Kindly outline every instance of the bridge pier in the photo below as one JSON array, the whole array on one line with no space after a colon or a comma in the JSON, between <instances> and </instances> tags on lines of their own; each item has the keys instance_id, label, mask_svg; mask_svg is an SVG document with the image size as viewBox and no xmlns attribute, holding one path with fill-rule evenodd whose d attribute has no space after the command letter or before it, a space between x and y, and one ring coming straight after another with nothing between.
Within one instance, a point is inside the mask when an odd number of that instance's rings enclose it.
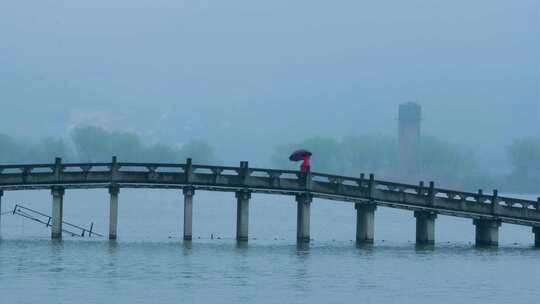
<instances>
[{"instance_id":1,"label":"bridge pier","mask_svg":"<svg viewBox=\"0 0 540 304\"><path fill-rule=\"evenodd\" d=\"M433 212L425 211L415 211L414 216L416 219L416 244L421 245L434 245L435 241L435 219L437 218L437 214Z\"/></svg>"},{"instance_id":2,"label":"bridge pier","mask_svg":"<svg viewBox=\"0 0 540 304\"><path fill-rule=\"evenodd\" d=\"M540 248L540 226L536 227L533 227L532 230L534 234L534 245L536 248Z\"/></svg>"},{"instance_id":3,"label":"bridge pier","mask_svg":"<svg viewBox=\"0 0 540 304\"><path fill-rule=\"evenodd\" d=\"M183 241L192 241L192 228L193 206L193 197L195 193L195 187L183 187L184 201L184 211L183 234Z\"/></svg>"},{"instance_id":4,"label":"bridge pier","mask_svg":"<svg viewBox=\"0 0 540 304\"><path fill-rule=\"evenodd\" d=\"M62 232L63 210L63 196L65 192L64 188L59 186L54 186L51 189L52 201L52 205L51 228L51 239L62 239Z\"/></svg>"},{"instance_id":5,"label":"bridge pier","mask_svg":"<svg viewBox=\"0 0 540 304\"><path fill-rule=\"evenodd\" d=\"M499 232L499 227L501 226L501 222L497 220L487 219L474 219L473 222L476 228L475 230L476 246L498 246Z\"/></svg>"},{"instance_id":6,"label":"bridge pier","mask_svg":"<svg viewBox=\"0 0 540 304\"><path fill-rule=\"evenodd\" d=\"M117 238L118 211L118 197L120 190L119 186L115 185L111 185L109 188L110 200L109 226L109 240L116 240Z\"/></svg>"},{"instance_id":7,"label":"bridge pier","mask_svg":"<svg viewBox=\"0 0 540 304\"><path fill-rule=\"evenodd\" d=\"M308 243L310 240L310 205L313 199L312 194L306 193L296 195L297 207L297 242L302 243Z\"/></svg>"},{"instance_id":8,"label":"bridge pier","mask_svg":"<svg viewBox=\"0 0 540 304\"><path fill-rule=\"evenodd\" d=\"M249 201L252 194L248 191L236 191L237 205L237 210L236 237L237 241L242 241L240 242L248 241L249 216Z\"/></svg>"},{"instance_id":9,"label":"bridge pier","mask_svg":"<svg viewBox=\"0 0 540 304\"><path fill-rule=\"evenodd\" d=\"M372 244L374 241L374 214L377 207L375 203L372 202L368 203L356 203L355 208L357 212L356 231L356 243Z\"/></svg>"}]
</instances>

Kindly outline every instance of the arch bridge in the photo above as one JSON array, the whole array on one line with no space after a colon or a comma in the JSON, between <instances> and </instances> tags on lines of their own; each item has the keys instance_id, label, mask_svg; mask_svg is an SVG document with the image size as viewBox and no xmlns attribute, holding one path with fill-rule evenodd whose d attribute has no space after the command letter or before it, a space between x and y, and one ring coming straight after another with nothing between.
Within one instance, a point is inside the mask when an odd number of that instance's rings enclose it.
<instances>
[{"instance_id":1,"label":"arch bridge","mask_svg":"<svg viewBox=\"0 0 540 304\"><path fill-rule=\"evenodd\" d=\"M535 201L499 196L497 189L488 194L480 190L476 193L439 188L433 183L406 184L374 179L374 174L351 177L312 172L302 173L298 171L252 168L243 160L238 167L195 164L188 158L185 164L169 163L142 163L120 162L113 156L111 163L63 163L58 157L53 164L21 164L0 166L0 203L4 191L16 191L38 189L50 189L52 197L52 214L51 239L62 238L63 196L66 189L79 189L102 188L108 189L110 196L109 239L117 239L118 200L120 188L169 188L182 190L184 197L183 239L187 241L192 240L192 209L195 192L199 190L234 192L237 200L237 222L236 237L238 241L248 241L249 201L252 193L268 193L294 196L297 203L297 242L310 242L310 207L313 197L352 203L356 210L356 242L361 243L372 243L374 236L374 217L377 206L412 210L416 219L416 244L435 244L435 221L438 214L460 217L471 218L475 227L476 245L498 246L499 228L502 222L532 227L535 247L540 247L540 198Z\"/></svg>"}]
</instances>

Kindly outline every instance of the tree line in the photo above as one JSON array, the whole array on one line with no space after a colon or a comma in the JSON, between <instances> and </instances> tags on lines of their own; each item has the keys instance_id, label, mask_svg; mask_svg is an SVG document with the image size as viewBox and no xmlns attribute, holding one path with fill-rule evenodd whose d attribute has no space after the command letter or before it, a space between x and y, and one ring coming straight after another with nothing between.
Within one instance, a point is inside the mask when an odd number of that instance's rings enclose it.
<instances>
[{"instance_id":1,"label":"tree line","mask_svg":"<svg viewBox=\"0 0 540 304\"><path fill-rule=\"evenodd\" d=\"M177 146L164 143L146 144L137 134L109 130L95 126L80 126L73 129L66 139L49 137L37 142L30 143L17 140L8 135L0 134L0 163L27 163L36 162L49 163L56 157L62 157L64 161L99 162L111 161L111 155L116 155L121 161L134 162L168 162L183 163L188 156L200 163L216 164L220 162L217 157L212 146L201 140L193 140ZM422 166L420 180L428 181L433 180L447 187L456 187L473 191L479 188L489 189L493 187L506 191L529 192L540 193L540 137L531 137L516 139L506 149L507 160L511 171L507 174L492 175L478 163L478 156L471 151L432 136L426 136L421 139L420 155ZM304 148L312 151L314 155L312 165L314 171L357 176L361 173L374 173L381 178L397 179L397 139L389 136L369 134L345 137L340 139L328 137L312 137L296 142L276 146L271 157L272 166L285 169L297 169L298 164L288 161L288 155L297 148Z\"/></svg>"},{"instance_id":2,"label":"tree line","mask_svg":"<svg viewBox=\"0 0 540 304\"><path fill-rule=\"evenodd\" d=\"M144 143L135 133L112 131L96 126L78 126L71 131L68 140L50 137L34 143L19 141L8 135L0 134L0 163L7 163L52 162L55 157L61 157L66 161L97 162L103 162L110 161L113 155L117 156L119 160L129 162L185 162L186 158L190 157L204 163L214 163L218 162L213 149L207 142L200 140L192 140L180 146L173 146L163 143L149 145Z\"/></svg>"},{"instance_id":3,"label":"tree line","mask_svg":"<svg viewBox=\"0 0 540 304\"><path fill-rule=\"evenodd\" d=\"M507 191L532 192L540 193L540 138L532 137L517 139L507 147L506 153L511 172L507 174L492 175L478 163L478 157L473 151L431 136L424 136L421 140L420 148L421 170L420 176L414 178L427 181L433 180L448 187L456 187L473 191L479 188L489 189L493 187L503 189ZM398 169L398 146L396 138L382 135L360 135L336 139L328 137L311 137L298 142L280 145L275 148L272 157L272 163L279 168L297 169L298 164L288 161L286 156L292 151L299 148L304 148L313 152L312 166L314 171L356 176L361 173L374 173L381 178L400 179ZM408 182L418 182L409 180Z\"/></svg>"}]
</instances>

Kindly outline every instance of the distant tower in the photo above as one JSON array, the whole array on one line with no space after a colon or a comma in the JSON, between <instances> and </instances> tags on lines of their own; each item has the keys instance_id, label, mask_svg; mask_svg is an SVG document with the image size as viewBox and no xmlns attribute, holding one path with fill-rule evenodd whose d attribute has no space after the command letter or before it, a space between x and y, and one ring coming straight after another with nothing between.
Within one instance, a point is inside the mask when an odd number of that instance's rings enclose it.
<instances>
[{"instance_id":1,"label":"distant tower","mask_svg":"<svg viewBox=\"0 0 540 304\"><path fill-rule=\"evenodd\" d=\"M410 180L419 178L420 173L421 164L420 147L420 133L421 111L421 106L412 102L408 102L399 105L398 132L398 165L400 178Z\"/></svg>"}]
</instances>

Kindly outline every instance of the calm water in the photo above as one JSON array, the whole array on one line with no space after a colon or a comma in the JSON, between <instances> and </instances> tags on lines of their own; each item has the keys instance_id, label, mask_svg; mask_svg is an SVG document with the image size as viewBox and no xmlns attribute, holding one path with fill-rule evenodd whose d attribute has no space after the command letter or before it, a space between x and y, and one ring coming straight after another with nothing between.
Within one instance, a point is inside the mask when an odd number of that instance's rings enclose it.
<instances>
[{"instance_id":1,"label":"calm water","mask_svg":"<svg viewBox=\"0 0 540 304\"><path fill-rule=\"evenodd\" d=\"M296 210L293 198L254 194L250 207L250 242L246 247L235 244L235 205L233 194L196 192L194 212L194 240L191 244L180 241L183 214L182 196L177 191L139 190L123 190L120 195L119 240L114 244L102 239L80 239L66 236L62 242L51 242L46 228L22 218L7 215L2 218L2 240L0 244L0 303L219 303L242 302L277 303L341 303L348 301L371 303L457 303L534 303L540 298L540 250L531 249L533 238L530 228L504 224L501 228L501 246L497 249L477 249L473 248L474 230L471 220L441 216L437 219L436 244L435 248L417 248L414 244L415 222L411 212L379 207L376 217L376 243L372 246L357 248L353 242L355 226L354 209L351 204L317 200L312 205L312 244L298 247L295 242ZM66 193L64 204L65 220L86 226L93 220L97 232L107 233L108 196L106 190L73 190ZM7 192L3 199L3 211L20 202L29 207L50 213L50 198L47 191Z\"/></svg>"}]
</instances>

